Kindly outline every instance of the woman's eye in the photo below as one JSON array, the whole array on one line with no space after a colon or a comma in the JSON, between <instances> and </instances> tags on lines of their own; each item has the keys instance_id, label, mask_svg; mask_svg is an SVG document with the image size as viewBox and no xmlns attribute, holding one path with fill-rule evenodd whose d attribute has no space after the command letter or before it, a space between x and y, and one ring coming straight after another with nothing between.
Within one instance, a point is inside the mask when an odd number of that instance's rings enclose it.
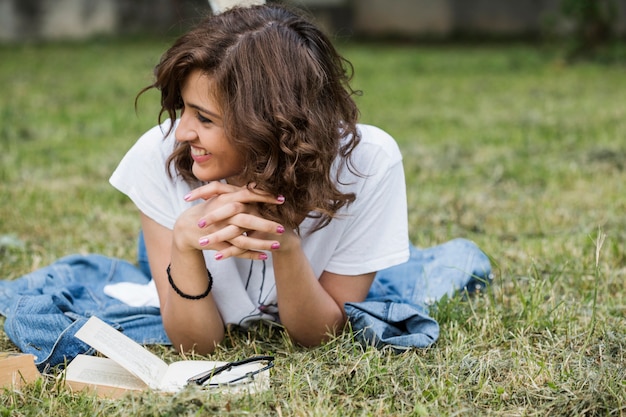
<instances>
[{"instance_id":1,"label":"woman's eye","mask_svg":"<svg viewBox=\"0 0 626 417\"><path fill-rule=\"evenodd\" d=\"M202 123L211 123L212 121L212 120L205 117L198 113L197 115L197 119Z\"/></svg>"}]
</instances>

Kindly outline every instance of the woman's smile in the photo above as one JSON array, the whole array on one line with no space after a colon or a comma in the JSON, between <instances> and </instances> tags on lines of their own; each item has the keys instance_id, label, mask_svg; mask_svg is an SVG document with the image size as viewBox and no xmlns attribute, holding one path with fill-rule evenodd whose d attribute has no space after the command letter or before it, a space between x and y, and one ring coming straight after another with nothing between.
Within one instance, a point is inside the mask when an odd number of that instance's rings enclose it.
<instances>
[{"instance_id":1,"label":"woman's smile","mask_svg":"<svg viewBox=\"0 0 626 417\"><path fill-rule=\"evenodd\" d=\"M205 149L199 148L192 145L191 147L190 145L192 159L197 163L202 163L207 161L212 158L212 154L208 153Z\"/></svg>"}]
</instances>

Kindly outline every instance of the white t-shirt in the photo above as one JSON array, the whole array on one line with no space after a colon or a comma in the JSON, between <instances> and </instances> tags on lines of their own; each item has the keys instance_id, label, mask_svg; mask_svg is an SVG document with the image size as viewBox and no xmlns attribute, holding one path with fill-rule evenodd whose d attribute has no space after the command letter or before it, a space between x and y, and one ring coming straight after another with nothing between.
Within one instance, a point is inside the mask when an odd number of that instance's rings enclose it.
<instances>
[{"instance_id":1,"label":"white t-shirt","mask_svg":"<svg viewBox=\"0 0 626 417\"><path fill-rule=\"evenodd\" d=\"M317 277L324 271L345 275L355 275L377 271L406 261L409 257L406 192L401 154L396 143L390 135L373 126L358 125L362 139L351 156L359 177L344 167L341 173L340 190L356 193L356 201L338 211L338 216L322 229L313 233L308 233L315 224L315 219L306 218L301 225L302 247ZM110 179L111 184L130 198L141 212L165 227L172 229L178 216L195 202L186 202L183 198L192 188L178 176L169 177L166 170L166 161L175 144L174 131L164 138L169 126L168 120L160 126L156 126L142 136L124 157ZM278 320L278 308L271 253L266 261L233 258L217 261L213 258L214 252L206 250L205 255L206 265L213 277L212 293L224 323L245 326L255 320Z\"/></svg>"}]
</instances>

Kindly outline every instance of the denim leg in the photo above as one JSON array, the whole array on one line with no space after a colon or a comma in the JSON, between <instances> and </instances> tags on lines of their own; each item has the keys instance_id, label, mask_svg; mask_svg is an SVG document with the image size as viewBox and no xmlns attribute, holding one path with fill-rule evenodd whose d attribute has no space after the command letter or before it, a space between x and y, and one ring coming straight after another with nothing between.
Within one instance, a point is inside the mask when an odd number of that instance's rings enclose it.
<instances>
[{"instance_id":1,"label":"denim leg","mask_svg":"<svg viewBox=\"0 0 626 417\"><path fill-rule=\"evenodd\" d=\"M411 245L409 260L405 263L378 272L367 296L367 300L407 302L417 305L428 306L439 300L446 295L453 296L457 291L466 289L469 293L483 288L492 281L490 259L471 241L464 239L455 239L443 244L425 249L419 249Z\"/></svg>"}]
</instances>

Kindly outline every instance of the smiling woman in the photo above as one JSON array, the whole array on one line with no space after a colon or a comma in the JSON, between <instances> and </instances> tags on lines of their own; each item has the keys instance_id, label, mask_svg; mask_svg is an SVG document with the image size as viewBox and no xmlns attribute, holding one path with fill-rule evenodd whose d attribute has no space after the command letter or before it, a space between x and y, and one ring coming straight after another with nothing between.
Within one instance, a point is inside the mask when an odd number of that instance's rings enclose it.
<instances>
[{"instance_id":1,"label":"smiling woman","mask_svg":"<svg viewBox=\"0 0 626 417\"><path fill-rule=\"evenodd\" d=\"M356 124L358 112L349 83L350 67L320 30L296 13L279 5L235 8L209 18L193 30L179 38L163 56L155 71L155 81L150 87L161 91L161 112L170 118L145 134L127 154L111 178L111 183L133 200L141 214L145 253L158 293L164 326L175 347L210 353L222 339L226 325L247 326L258 320L280 321L294 340L304 345L317 345L342 329L347 319L344 303L364 301L377 271L405 262L409 254L405 184L401 155L394 139L376 127Z\"/></svg>"},{"instance_id":2,"label":"smiling woman","mask_svg":"<svg viewBox=\"0 0 626 417\"><path fill-rule=\"evenodd\" d=\"M21 347L49 353L37 366L56 365L82 351L72 337L85 315L94 312L126 329L142 343L170 342L178 349L203 354L215 351L229 326L248 327L260 321L279 322L294 341L305 346L317 346L345 329L347 321L368 344L426 348L438 338L438 324L424 313L429 303L462 288L480 288L476 280L489 281L490 260L472 243L460 240L421 252L408 244L406 193L402 157L394 139L378 127L357 123L358 112L350 85L351 65L339 55L326 36L300 15L279 5L236 8L208 18L173 44L162 57L155 71L155 81L139 94L153 89L161 93L159 116L170 116L138 138L110 177L111 184L134 202L141 220L138 260L142 269L122 272L117 259L73 257L11 283L0 311L11 313L9 328L22 330L9 336ZM32 342L33 314L21 314L10 306L20 289L69 283L64 274L69 267L79 281L71 289L88 287L66 300L69 289L48 302L63 302L62 306L37 305L44 311L63 311L51 319L58 327L46 326L45 341ZM78 310L78 300L88 304L83 310L73 311L80 320L70 320L66 313L69 306ZM157 307L147 314L143 306Z\"/></svg>"},{"instance_id":3,"label":"smiling woman","mask_svg":"<svg viewBox=\"0 0 626 417\"><path fill-rule=\"evenodd\" d=\"M111 178L111 183L133 200L141 214L147 271L155 281L164 326L175 347L210 353L223 338L225 325L247 326L259 320L279 321L296 342L314 347L343 329L350 310L360 326L377 328L381 336L390 334L384 325L369 326L370 313L347 305L370 299L403 301L420 304L466 286L471 279L489 277L489 259L472 244L457 241L424 257L408 244L406 195L402 158L395 140L378 128L357 123L358 112L350 85L351 65L338 54L326 35L298 14L279 5L235 8L209 18L177 40L163 56L155 71L155 82L143 91L154 88L161 92L161 112L170 118L146 133L128 153ZM424 347L436 339L435 322L427 318L424 333L405 345ZM431 267L438 275L429 283L424 282L424 261L433 259ZM424 318L409 306L407 316Z\"/></svg>"}]
</instances>

